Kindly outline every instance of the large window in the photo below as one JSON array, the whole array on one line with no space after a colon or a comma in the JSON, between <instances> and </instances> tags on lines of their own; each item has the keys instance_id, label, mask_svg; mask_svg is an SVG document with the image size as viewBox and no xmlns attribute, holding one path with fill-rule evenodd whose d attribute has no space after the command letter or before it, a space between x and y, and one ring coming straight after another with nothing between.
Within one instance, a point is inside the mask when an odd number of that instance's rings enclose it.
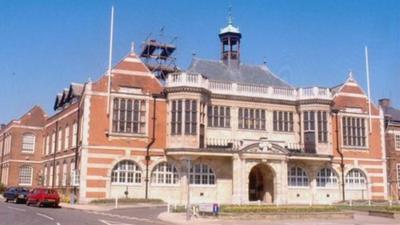
<instances>
[{"instance_id":1,"label":"large window","mask_svg":"<svg viewBox=\"0 0 400 225\"><path fill-rule=\"evenodd\" d=\"M302 168L298 167L291 167L288 171L288 184L289 186L300 187L308 186L309 185L309 181L308 177L306 173Z\"/></svg>"},{"instance_id":2,"label":"large window","mask_svg":"<svg viewBox=\"0 0 400 225\"><path fill-rule=\"evenodd\" d=\"M159 163L154 169L151 176L152 183L157 184L177 184L179 176L176 167L172 164L165 162L161 163Z\"/></svg>"},{"instance_id":3,"label":"large window","mask_svg":"<svg viewBox=\"0 0 400 225\"><path fill-rule=\"evenodd\" d=\"M364 147L366 146L366 133L365 120L364 118L348 117L344 117L343 116L342 121L343 145L347 146L351 146Z\"/></svg>"},{"instance_id":4,"label":"large window","mask_svg":"<svg viewBox=\"0 0 400 225\"><path fill-rule=\"evenodd\" d=\"M43 182L43 186L48 186L47 180L48 182L48 176L47 178L48 174L48 168L46 164L44 167Z\"/></svg>"},{"instance_id":5,"label":"large window","mask_svg":"<svg viewBox=\"0 0 400 225\"><path fill-rule=\"evenodd\" d=\"M195 164L191 166L190 171L190 184L199 185L214 185L215 183L215 175L212 169L206 164Z\"/></svg>"},{"instance_id":6,"label":"large window","mask_svg":"<svg viewBox=\"0 0 400 225\"><path fill-rule=\"evenodd\" d=\"M49 153L54 153L55 151L56 140L55 135L56 137L55 132L53 132L51 139L51 152Z\"/></svg>"},{"instance_id":7,"label":"large window","mask_svg":"<svg viewBox=\"0 0 400 225\"><path fill-rule=\"evenodd\" d=\"M146 114L146 104L144 100L139 100L119 98L113 98L113 114L112 127L112 131L116 133L139 134L145 134Z\"/></svg>"},{"instance_id":8,"label":"large window","mask_svg":"<svg viewBox=\"0 0 400 225\"><path fill-rule=\"evenodd\" d=\"M357 169L351 169L346 175L345 179L346 185L348 188L365 189L366 189L366 177L364 173L361 170Z\"/></svg>"},{"instance_id":9,"label":"large window","mask_svg":"<svg viewBox=\"0 0 400 225\"><path fill-rule=\"evenodd\" d=\"M19 173L19 185L32 185L33 168L30 166L25 165L21 167Z\"/></svg>"},{"instance_id":10,"label":"large window","mask_svg":"<svg viewBox=\"0 0 400 225\"><path fill-rule=\"evenodd\" d=\"M395 134L395 146L396 150L400 150L400 134Z\"/></svg>"},{"instance_id":11,"label":"large window","mask_svg":"<svg viewBox=\"0 0 400 225\"><path fill-rule=\"evenodd\" d=\"M112 171L111 180L112 184L137 184L141 183L141 177L142 173L140 167L134 162L130 160L124 160L115 165Z\"/></svg>"},{"instance_id":12,"label":"large window","mask_svg":"<svg viewBox=\"0 0 400 225\"><path fill-rule=\"evenodd\" d=\"M274 111L273 114L273 129L274 131L287 132L293 132L293 112L279 111Z\"/></svg>"},{"instance_id":13,"label":"large window","mask_svg":"<svg viewBox=\"0 0 400 225\"><path fill-rule=\"evenodd\" d=\"M214 106L209 105L207 109L208 121L208 127L218 127L229 128L230 126L230 109L232 109L228 106L222 106L212 105Z\"/></svg>"},{"instance_id":14,"label":"large window","mask_svg":"<svg viewBox=\"0 0 400 225\"><path fill-rule=\"evenodd\" d=\"M333 169L329 168L324 168L320 170L317 175L317 186L320 187L336 187L337 183L337 176Z\"/></svg>"},{"instance_id":15,"label":"large window","mask_svg":"<svg viewBox=\"0 0 400 225\"><path fill-rule=\"evenodd\" d=\"M266 119L265 110L263 109L241 108L239 108L238 116L239 120L239 129L244 129L261 130L265 130L265 117Z\"/></svg>"},{"instance_id":16,"label":"large window","mask_svg":"<svg viewBox=\"0 0 400 225\"><path fill-rule=\"evenodd\" d=\"M31 134L24 134L22 139L22 152L25 153L33 153L35 149L35 135Z\"/></svg>"},{"instance_id":17,"label":"large window","mask_svg":"<svg viewBox=\"0 0 400 225\"><path fill-rule=\"evenodd\" d=\"M51 136L47 135L46 138L46 155L48 155L51 151L50 146Z\"/></svg>"},{"instance_id":18,"label":"large window","mask_svg":"<svg viewBox=\"0 0 400 225\"><path fill-rule=\"evenodd\" d=\"M187 100L189 99L185 100L185 134L188 134L193 135L197 133L197 101L195 100Z\"/></svg>"},{"instance_id":19,"label":"large window","mask_svg":"<svg viewBox=\"0 0 400 225\"><path fill-rule=\"evenodd\" d=\"M176 135L182 134L182 100L173 100L171 104L171 134Z\"/></svg>"},{"instance_id":20,"label":"large window","mask_svg":"<svg viewBox=\"0 0 400 225\"><path fill-rule=\"evenodd\" d=\"M318 131L318 142L323 143L327 143L328 141L328 131L327 112L323 111L318 111L317 113Z\"/></svg>"}]
</instances>

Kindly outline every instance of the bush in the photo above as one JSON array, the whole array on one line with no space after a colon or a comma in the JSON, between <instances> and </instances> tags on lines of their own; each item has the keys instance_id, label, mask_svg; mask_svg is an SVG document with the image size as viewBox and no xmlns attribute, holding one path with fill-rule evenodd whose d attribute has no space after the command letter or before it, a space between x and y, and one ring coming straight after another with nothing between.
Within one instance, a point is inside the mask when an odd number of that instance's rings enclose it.
<instances>
[{"instance_id":1,"label":"bush","mask_svg":"<svg viewBox=\"0 0 400 225\"><path fill-rule=\"evenodd\" d=\"M119 198L118 201L119 204L127 204L144 203L148 203L159 204L164 203L162 200L158 199L145 199L127 198ZM97 199L91 201L90 204L113 204L115 203L115 199Z\"/></svg>"},{"instance_id":2,"label":"bush","mask_svg":"<svg viewBox=\"0 0 400 225\"><path fill-rule=\"evenodd\" d=\"M4 193L6 190L6 186L4 184L0 183L0 194Z\"/></svg>"}]
</instances>

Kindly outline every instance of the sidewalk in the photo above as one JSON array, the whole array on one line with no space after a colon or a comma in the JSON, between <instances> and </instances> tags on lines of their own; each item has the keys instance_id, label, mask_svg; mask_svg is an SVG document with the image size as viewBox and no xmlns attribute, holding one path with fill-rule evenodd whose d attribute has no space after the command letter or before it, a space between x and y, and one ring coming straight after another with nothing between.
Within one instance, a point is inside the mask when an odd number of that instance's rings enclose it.
<instances>
[{"instance_id":1,"label":"sidewalk","mask_svg":"<svg viewBox=\"0 0 400 225\"><path fill-rule=\"evenodd\" d=\"M122 204L118 205L118 208L115 208L115 205L111 204L77 204L63 203L59 203L60 207L65 208L81 210L94 211L109 211L115 209L137 208L142 208L159 207L166 206L166 204L152 204L146 203L126 204Z\"/></svg>"},{"instance_id":2,"label":"sidewalk","mask_svg":"<svg viewBox=\"0 0 400 225\"><path fill-rule=\"evenodd\" d=\"M209 224L207 225L216 224L221 224L219 219L215 218L215 219L210 218L206 218L192 217L189 222L186 219L186 213L172 213L164 212L158 215L158 219L163 221L166 222L174 224Z\"/></svg>"}]
</instances>

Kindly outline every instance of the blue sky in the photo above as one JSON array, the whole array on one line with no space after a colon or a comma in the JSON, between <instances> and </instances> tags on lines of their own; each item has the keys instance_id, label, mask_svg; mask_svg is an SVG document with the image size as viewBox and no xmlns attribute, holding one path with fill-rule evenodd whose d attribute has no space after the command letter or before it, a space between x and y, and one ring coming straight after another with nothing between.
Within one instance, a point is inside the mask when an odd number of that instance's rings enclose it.
<instances>
[{"instance_id":1,"label":"blue sky","mask_svg":"<svg viewBox=\"0 0 400 225\"><path fill-rule=\"evenodd\" d=\"M234 24L239 26L243 35L242 44L242 62L253 64L261 64L265 58L269 68L283 79L296 86L317 86L331 87L344 81L350 69L360 84L366 88L364 53L364 45L369 46L371 74L372 94L374 102L383 97L391 97L395 106L400 107L400 5L397 0L332 0L328 1L311 0L219 1L164 1L160 0L144 1L129 0L123 1L88 0L82 1L62 0L34 1L15 1L2 1L0 9L0 74L1 78L0 99L0 122L7 122L11 119L18 117L36 104L43 106L50 116L53 112L52 107L55 95L72 82L85 82L89 77L94 81L107 69L110 8L113 4L116 10L115 19L114 54L113 61L116 62L129 52L131 41L135 42L138 50L142 41L151 33L158 34L161 27L165 27L165 37L177 37L177 64L184 69L189 65L193 51L200 58L219 59L219 42L217 34L220 28L226 25L229 4L233 7Z\"/></svg>"}]
</instances>

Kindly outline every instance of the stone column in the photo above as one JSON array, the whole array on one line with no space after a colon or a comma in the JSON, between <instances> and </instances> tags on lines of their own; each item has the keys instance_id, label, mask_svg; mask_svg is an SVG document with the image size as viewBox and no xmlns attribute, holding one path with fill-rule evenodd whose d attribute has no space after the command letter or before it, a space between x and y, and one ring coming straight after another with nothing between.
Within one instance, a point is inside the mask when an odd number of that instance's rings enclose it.
<instances>
[{"instance_id":1,"label":"stone column","mask_svg":"<svg viewBox=\"0 0 400 225\"><path fill-rule=\"evenodd\" d=\"M232 203L235 204L241 204L243 200L243 195L242 197L243 191L243 175L242 175L244 172L242 166L242 161L237 153L233 156L232 169Z\"/></svg>"},{"instance_id":2,"label":"stone column","mask_svg":"<svg viewBox=\"0 0 400 225\"><path fill-rule=\"evenodd\" d=\"M287 191L288 187L287 176L287 161L285 160L281 160L280 163L281 164L276 167L280 169L278 170L277 168L276 173L276 181L277 185L276 203L279 204L287 204Z\"/></svg>"}]
</instances>

